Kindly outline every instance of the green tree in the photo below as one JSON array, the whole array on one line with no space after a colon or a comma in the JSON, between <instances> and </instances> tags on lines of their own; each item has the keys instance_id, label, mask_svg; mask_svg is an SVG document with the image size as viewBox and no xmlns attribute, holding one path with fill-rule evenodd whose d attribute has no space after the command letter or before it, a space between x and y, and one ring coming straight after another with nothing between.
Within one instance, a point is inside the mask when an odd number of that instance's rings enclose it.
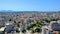
<instances>
[{"instance_id":1,"label":"green tree","mask_svg":"<svg viewBox=\"0 0 60 34\"><path fill-rule=\"evenodd\" d=\"M53 19L50 20L52 21L56 21L60 19L57 19L53 18Z\"/></svg>"},{"instance_id":2,"label":"green tree","mask_svg":"<svg viewBox=\"0 0 60 34\"><path fill-rule=\"evenodd\" d=\"M13 22L16 23L16 21Z\"/></svg>"},{"instance_id":3,"label":"green tree","mask_svg":"<svg viewBox=\"0 0 60 34\"><path fill-rule=\"evenodd\" d=\"M42 20L45 21L49 23L51 20L46 18Z\"/></svg>"},{"instance_id":4,"label":"green tree","mask_svg":"<svg viewBox=\"0 0 60 34\"><path fill-rule=\"evenodd\" d=\"M19 26L20 28L20 24L18 23L16 23L18 28Z\"/></svg>"},{"instance_id":5,"label":"green tree","mask_svg":"<svg viewBox=\"0 0 60 34\"><path fill-rule=\"evenodd\" d=\"M33 24L27 28L27 30L31 30L33 33L37 31L35 30L41 29L42 25L42 23L37 21L37 23L35 24Z\"/></svg>"}]
</instances>

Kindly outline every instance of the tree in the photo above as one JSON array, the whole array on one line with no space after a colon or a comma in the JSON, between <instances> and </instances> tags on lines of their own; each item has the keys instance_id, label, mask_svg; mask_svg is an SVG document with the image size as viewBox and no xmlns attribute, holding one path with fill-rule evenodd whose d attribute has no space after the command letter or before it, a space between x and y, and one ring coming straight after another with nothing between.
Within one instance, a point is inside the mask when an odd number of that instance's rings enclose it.
<instances>
[{"instance_id":1,"label":"tree","mask_svg":"<svg viewBox=\"0 0 60 34\"><path fill-rule=\"evenodd\" d=\"M16 23L16 21L13 22Z\"/></svg>"},{"instance_id":2,"label":"tree","mask_svg":"<svg viewBox=\"0 0 60 34\"><path fill-rule=\"evenodd\" d=\"M9 19L9 21L12 21L12 19Z\"/></svg>"},{"instance_id":3,"label":"tree","mask_svg":"<svg viewBox=\"0 0 60 34\"><path fill-rule=\"evenodd\" d=\"M57 19L53 18L53 19L50 20L52 21L56 21L60 19Z\"/></svg>"},{"instance_id":4,"label":"tree","mask_svg":"<svg viewBox=\"0 0 60 34\"><path fill-rule=\"evenodd\" d=\"M18 28L19 26L20 28L20 24L18 23L16 23Z\"/></svg>"},{"instance_id":5,"label":"tree","mask_svg":"<svg viewBox=\"0 0 60 34\"><path fill-rule=\"evenodd\" d=\"M42 23L37 21L37 23L35 24L33 24L27 28L27 30L31 30L32 32L32 33L39 31L40 31L41 27L42 27ZM36 30L37 30L38 31L36 31Z\"/></svg>"},{"instance_id":6,"label":"tree","mask_svg":"<svg viewBox=\"0 0 60 34\"><path fill-rule=\"evenodd\" d=\"M0 24L0 28L5 26L1 25Z\"/></svg>"},{"instance_id":7,"label":"tree","mask_svg":"<svg viewBox=\"0 0 60 34\"><path fill-rule=\"evenodd\" d=\"M45 21L49 23L51 20L46 18L42 20Z\"/></svg>"}]
</instances>

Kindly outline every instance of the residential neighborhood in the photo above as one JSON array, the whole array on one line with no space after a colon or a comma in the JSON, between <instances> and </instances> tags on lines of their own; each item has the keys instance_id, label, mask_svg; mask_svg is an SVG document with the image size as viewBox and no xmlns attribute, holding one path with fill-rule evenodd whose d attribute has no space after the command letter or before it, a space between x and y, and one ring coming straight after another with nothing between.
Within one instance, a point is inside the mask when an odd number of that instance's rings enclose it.
<instances>
[{"instance_id":1,"label":"residential neighborhood","mask_svg":"<svg viewBox=\"0 0 60 34\"><path fill-rule=\"evenodd\" d=\"M3 12L1 13L0 11L0 34L59 34L60 32L60 12Z\"/></svg>"}]
</instances>

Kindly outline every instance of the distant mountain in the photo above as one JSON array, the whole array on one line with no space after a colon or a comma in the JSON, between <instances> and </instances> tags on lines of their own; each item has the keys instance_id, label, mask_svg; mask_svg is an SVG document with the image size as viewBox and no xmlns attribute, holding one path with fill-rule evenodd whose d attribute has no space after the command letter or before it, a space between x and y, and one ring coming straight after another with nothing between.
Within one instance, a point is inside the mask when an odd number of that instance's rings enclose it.
<instances>
[{"instance_id":1,"label":"distant mountain","mask_svg":"<svg viewBox=\"0 0 60 34\"><path fill-rule=\"evenodd\" d=\"M60 11L19 11L7 10L0 10L0 12L14 12L25 13L47 13L56 12L60 13Z\"/></svg>"}]
</instances>

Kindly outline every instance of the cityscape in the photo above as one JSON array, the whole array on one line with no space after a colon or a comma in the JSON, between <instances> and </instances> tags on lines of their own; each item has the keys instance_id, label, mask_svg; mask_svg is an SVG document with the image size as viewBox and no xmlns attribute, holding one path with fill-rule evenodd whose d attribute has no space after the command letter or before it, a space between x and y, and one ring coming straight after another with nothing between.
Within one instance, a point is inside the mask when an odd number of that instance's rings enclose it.
<instances>
[{"instance_id":1,"label":"cityscape","mask_svg":"<svg viewBox=\"0 0 60 34\"><path fill-rule=\"evenodd\" d=\"M60 34L60 0L0 0L0 34Z\"/></svg>"},{"instance_id":2,"label":"cityscape","mask_svg":"<svg viewBox=\"0 0 60 34\"><path fill-rule=\"evenodd\" d=\"M24 12L0 12L0 34L59 34L60 32L60 12L36 12L38 11L29 12L25 11L27 12L22 11Z\"/></svg>"}]
</instances>

